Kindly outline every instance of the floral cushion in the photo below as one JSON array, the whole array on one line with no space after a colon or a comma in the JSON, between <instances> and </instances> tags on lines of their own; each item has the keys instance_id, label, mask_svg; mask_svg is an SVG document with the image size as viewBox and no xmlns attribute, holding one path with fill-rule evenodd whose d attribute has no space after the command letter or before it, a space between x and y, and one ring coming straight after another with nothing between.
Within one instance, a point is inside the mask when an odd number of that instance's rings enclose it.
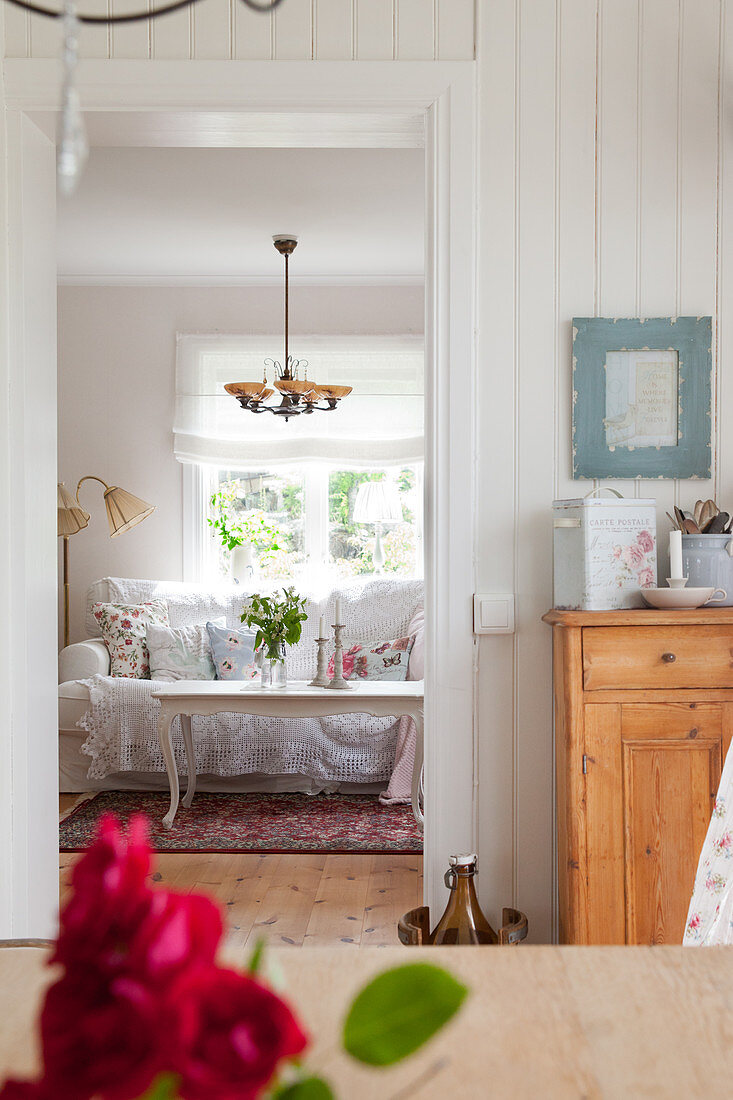
<instances>
[{"instance_id":1,"label":"floral cushion","mask_svg":"<svg viewBox=\"0 0 733 1100\"><path fill-rule=\"evenodd\" d=\"M150 679L149 653L146 642L148 625L169 625L167 604L163 599L139 604L94 603L92 610L110 654L110 676Z\"/></svg>"},{"instance_id":2,"label":"floral cushion","mask_svg":"<svg viewBox=\"0 0 733 1100\"><path fill-rule=\"evenodd\" d=\"M216 675L218 680L252 680L261 672L255 661L255 653L254 649L256 632L251 630L228 629L208 621L206 628L208 632Z\"/></svg>"},{"instance_id":3,"label":"floral cushion","mask_svg":"<svg viewBox=\"0 0 733 1100\"><path fill-rule=\"evenodd\" d=\"M343 674L345 679L359 679L381 681L404 681L407 676L410 655L415 639L413 635L397 639L375 643L343 639ZM334 677L334 654L329 659L328 672L329 679Z\"/></svg>"},{"instance_id":4,"label":"floral cushion","mask_svg":"<svg viewBox=\"0 0 733 1100\"><path fill-rule=\"evenodd\" d=\"M150 624L147 631L147 643L150 655L150 679L166 682L174 682L182 680L215 680L215 672L207 628L205 624L198 624L175 628ZM227 620L223 617L214 621L214 625L224 628Z\"/></svg>"},{"instance_id":5,"label":"floral cushion","mask_svg":"<svg viewBox=\"0 0 733 1100\"><path fill-rule=\"evenodd\" d=\"M409 659L407 679L412 681L423 680L425 659L424 655L425 641L424 618L424 604L421 600L416 608L407 630L408 635L414 638L414 643L411 650Z\"/></svg>"}]
</instances>

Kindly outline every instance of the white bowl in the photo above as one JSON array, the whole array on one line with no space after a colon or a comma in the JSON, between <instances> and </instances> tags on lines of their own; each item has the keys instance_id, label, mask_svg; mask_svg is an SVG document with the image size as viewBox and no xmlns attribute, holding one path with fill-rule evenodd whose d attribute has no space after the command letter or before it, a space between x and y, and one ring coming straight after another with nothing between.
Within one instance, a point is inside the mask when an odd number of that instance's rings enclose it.
<instances>
[{"instance_id":1,"label":"white bowl","mask_svg":"<svg viewBox=\"0 0 733 1100\"><path fill-rule=\"evenodd\" d=\"M727 593L722 589L716 589L712 587L698 587L694 588L645 588L640 590L645 601L651 606L657 609L695 609L707 604L721 602L727 598Z\"/></svg>"}]
</instances>

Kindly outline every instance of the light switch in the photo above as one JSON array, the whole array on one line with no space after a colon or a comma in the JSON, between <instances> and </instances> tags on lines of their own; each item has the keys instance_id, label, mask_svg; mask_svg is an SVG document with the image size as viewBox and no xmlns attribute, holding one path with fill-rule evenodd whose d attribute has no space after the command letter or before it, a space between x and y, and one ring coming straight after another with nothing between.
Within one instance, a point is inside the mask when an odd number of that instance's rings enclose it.
<instances>
[{"instance_id":1,"label":"light switch","mask_svg":"<svg viewBox=\"0 0 733 1100\"><path fill-rule=\"evenodd\" d=\"M474 599L474 634L513 634L515 629L514 618L514 594L491 594L483 595L475 594Z\"/></svg>"}]
</instances>

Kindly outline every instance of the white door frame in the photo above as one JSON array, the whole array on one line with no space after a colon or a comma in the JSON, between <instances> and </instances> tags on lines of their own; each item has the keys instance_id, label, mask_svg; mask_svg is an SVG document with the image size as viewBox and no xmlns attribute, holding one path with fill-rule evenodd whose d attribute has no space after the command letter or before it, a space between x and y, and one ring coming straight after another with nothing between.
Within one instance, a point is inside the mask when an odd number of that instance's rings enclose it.
<instances>
[{"instance_id":1,"label":"white door frame","mask_svg":"<svg viewBox=\"0 0 733 1100\"><path fill-rule=\"evenodd\" d=\"M352 116L345 128L353 145L360 129L364 144L391 145L397 117L424 116L426 152L426 585L426 834L425 899L436 911L443 903L442 873L451 852L475 849L474 761L475 719L472 618L475 548L475 391L476 209L475 62L226 62L88 60L80 65L77 83L85 112L205 113L228 112L252 120L253 144L264 144L262 116L282 115L278 145L303 145L300 126L287 123L299 114L324 115L323 144L347 145L343 132L326 134L328 118ZM4 66L6 109L20 113L56 111L59 93L59 70L56 61L7 59ZM8 775L0 775L0 806L13 797L23 780L22 767L14 763ZM36 876L29 886L32 901L45 913L57 887ZM26 815L35 817L48 782L27 790ZM55 460L37 471L47 497L56 479ZM48 562L38 582L44 592L55 584L56 561ZM11 895L15 934L21 934L24 910ZM56 832L49 827L45 850L55 852ZM22 748L24 730L13 729L13 746ZM17 138L11 127L7 141L11 158ZM56 767L55 759L36 761L36 768ZM23 855L14 849L11 856L14 866ZM25 459L31 459L32 440L27 441ZM20 215L11 205L10 222Z\"/></svg>"},{"instance_id":2,"label":"white door frame","mask_svg":"<svg viewBox=\"0 0 733 1100\"><path fill-rule=\"evenodd\" d=\"M54 681L57 664L56 403L56 351L55 148L46 135L20 110L5 111L6 158L0 176L4 185L7 238L3 242L2 345L0 371L3 377L2 426L0 433L0 490L3 512L0 537L2 567L0 645L0 829L0 937L46 936L55 925L58 896L58 766L57 693Z\"/></svg>"}]
</instances>

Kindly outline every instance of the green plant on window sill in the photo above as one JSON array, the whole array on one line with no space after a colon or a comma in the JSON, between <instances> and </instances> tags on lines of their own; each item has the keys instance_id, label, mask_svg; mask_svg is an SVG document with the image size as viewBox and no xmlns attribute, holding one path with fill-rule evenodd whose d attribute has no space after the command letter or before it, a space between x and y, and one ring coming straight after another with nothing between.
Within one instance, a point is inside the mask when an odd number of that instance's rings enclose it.
<instances>
[{"instance_id":1,"label":"green plant on window sill","mask_svg":"<svg viewBox=\"0 0 733 1100\"><path fill-rule=\"evenodd\" d=\"M250 627L256 628L255 649L264 645L266 659L279 660L283 645L295 645L301 638L302 624L308 617L305 611L305 599L298 596L293 587L283 587L281 600L277 598L277 594L267 595L253 594L244 606L241 616L241 621Z\"/></svg>"},{"instance_id":2,"label":"green plant on window sill","mask_svg":"<svg viewBox=\"0 0 733 1100\"><path fill-rule=\"evenodd\" d=\"M279 541L281 537L278 527L269 522L263 510L237 511L237 505L240 500L236 482L229 482L211 495L210 502L212 515L207 518L207 524L214 529L224 549L231 551L240 546L250 543L260 551L273 552L281 549Z\"/></svg>"}]
</instances>

